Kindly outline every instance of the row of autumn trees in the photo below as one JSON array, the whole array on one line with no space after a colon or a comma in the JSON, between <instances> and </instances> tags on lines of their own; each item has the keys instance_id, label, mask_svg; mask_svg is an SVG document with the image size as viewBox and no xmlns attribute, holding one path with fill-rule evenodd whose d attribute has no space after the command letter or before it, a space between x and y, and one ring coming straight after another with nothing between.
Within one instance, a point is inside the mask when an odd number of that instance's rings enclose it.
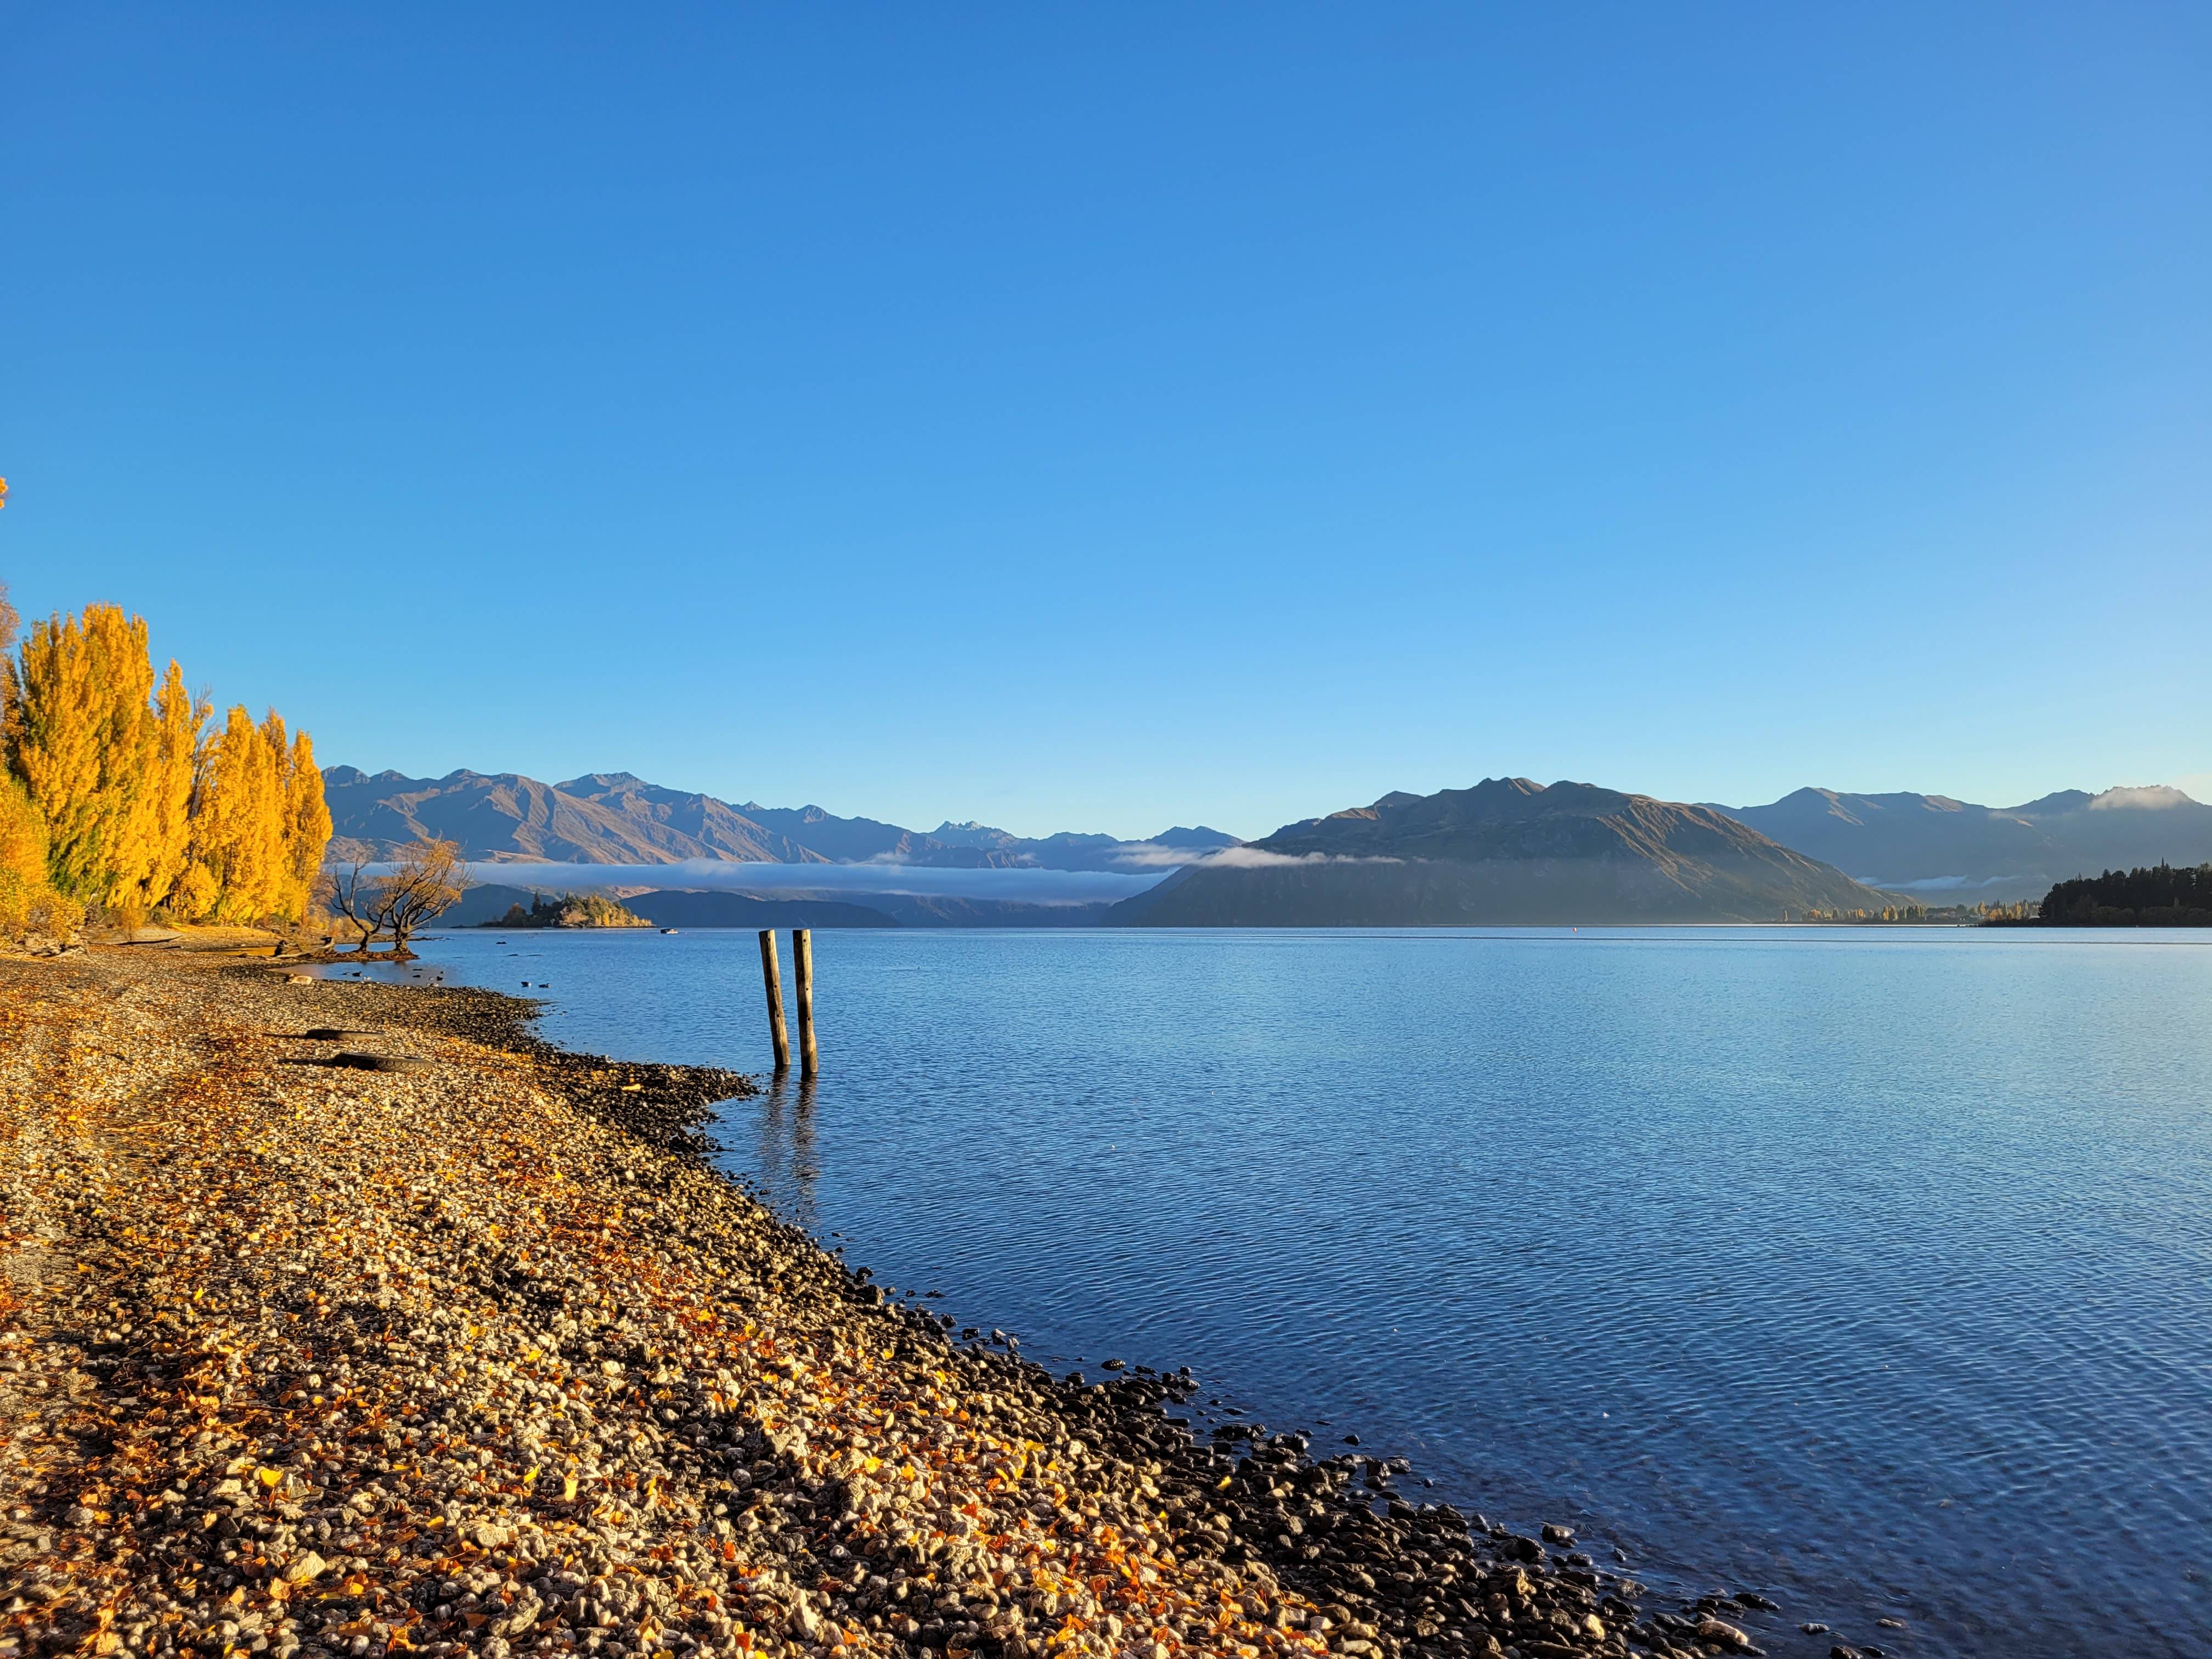
<instances>
[{"instance_id":1,"label":"row of autumn trees","mask_svg":"<svg viewBox=\"0 0 2212 1659\"><path fill-rule=\"evenodd\" d=\"M160 912L173 920L243 923L301 918L309 908L331 823L308 734L290 732L273 710L257 723L243 706L232 707L218 726L210 699L191 695L174 660L156 680L144 621L110 605L89 605L82 614L34 621L13 657L0 658L0 927L64 929L88 908L127 921ZM14 643L18 621L0 588L0 652Z\"/></svg>"}]
</instances>

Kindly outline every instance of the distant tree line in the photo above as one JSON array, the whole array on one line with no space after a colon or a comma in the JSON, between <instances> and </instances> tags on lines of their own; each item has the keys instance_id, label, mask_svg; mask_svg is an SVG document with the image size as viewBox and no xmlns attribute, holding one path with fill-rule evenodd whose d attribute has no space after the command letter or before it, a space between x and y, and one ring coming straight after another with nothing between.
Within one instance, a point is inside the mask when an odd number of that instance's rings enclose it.
<instances>
[{"instance_id":1,"label":"distant tree line","mask_svg":"<svg viewBox=\"0 0 2212 1659\"><path fill-rule=\"evenodd\" d=\"M1927 906L1917 904L1884 906L1878 909L1862 908L1850 909L1808 908L1802 910L1784 909L1782 914L1784 922L1883 924L1925 921L1930 915Z\"/></svg>"},{"instance_id":2,"label":"distant tree line","mask_svg":"<svg viewBox=\"0 0 2212 1659\"><path fill-rule=\"evenodd\" d=\"M2212 927L2212 864L2177 868L2161 861L2158 866L2122 872L2108 870L2098 876L2078 878L2055 884L2042 902L2039 921L2047 926Z\"/></svg>"},{"instance_id":3,"label":"distant tree line","mask_svg":"<svg viewBox=\"0 0 2212 1659\"><path fill-rule=\"evenodd\" d=\"M0 587L0 935L67 932L88 915L133 925L154 915L177 921L252 923L269 918L298 921L307 909L331 825L309 734L292 732L272 709L259 722L237 705L215 726L211 699L189 694L176 661L156 678L144 620L106 604L35 622L13 655L19 620Z\"/></svg>"},{"instance_id":4,"label":"distant tree line","mask_svg":"<svg viewBox=\"0 0 2212 1659\"><path fill-rule=\"evenodd\" d=\"M1994 903L1986 901L1934 907L1920 903L1894 904L1875 908L1783 910L1783 921L1830 924L1970 923L2021 922L2034 920L2037 907L2033 901Z\"/></svg>"}]
</instances>

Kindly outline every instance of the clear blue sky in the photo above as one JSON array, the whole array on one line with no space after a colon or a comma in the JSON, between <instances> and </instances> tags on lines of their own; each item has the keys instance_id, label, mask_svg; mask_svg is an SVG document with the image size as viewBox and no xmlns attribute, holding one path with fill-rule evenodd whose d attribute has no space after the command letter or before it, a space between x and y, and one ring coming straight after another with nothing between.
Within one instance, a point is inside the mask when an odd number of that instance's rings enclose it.
<instances>
[{"instance_id":1,"label":"clear blue sky","mask_svg":"<svg viewBox=\"0 0 2212 1659\"><path fill-rule=\"evenodd\" d=\"M0 568L27 613L109 598L144 613L194 682L307 723L325 761L414 771L629 769L672 785L921 823L975 816L1025 832L1207 822L1246 835L1343 805L1508 772L1743 803L1809 783L2013 801L2057 788L2212 777L2212 9L2081 3L2072 7L1340 6L11 8L0 64Z\"/></svg>"}]
</instances>

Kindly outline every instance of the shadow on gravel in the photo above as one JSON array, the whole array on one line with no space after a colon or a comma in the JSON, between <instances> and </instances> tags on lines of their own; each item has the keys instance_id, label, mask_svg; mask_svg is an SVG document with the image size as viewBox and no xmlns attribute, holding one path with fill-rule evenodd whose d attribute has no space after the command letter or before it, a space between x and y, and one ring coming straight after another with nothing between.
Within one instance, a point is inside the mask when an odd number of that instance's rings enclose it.
<instances>
[{"instance_id":1,"label":"shadow on gravel","mask_svg":"<svg viewBox=\"0 0 2212 1659\"><path fill-rule=\"evenodd\" d=\"M285 1065L325 1068L350 1069L387 1073L418 1073L432 1069L432 1061L410 1057L382 1055L353 1052L342 1052L330 1056L286 1059L279 1062Z\"/></svg>"}]
</instances>

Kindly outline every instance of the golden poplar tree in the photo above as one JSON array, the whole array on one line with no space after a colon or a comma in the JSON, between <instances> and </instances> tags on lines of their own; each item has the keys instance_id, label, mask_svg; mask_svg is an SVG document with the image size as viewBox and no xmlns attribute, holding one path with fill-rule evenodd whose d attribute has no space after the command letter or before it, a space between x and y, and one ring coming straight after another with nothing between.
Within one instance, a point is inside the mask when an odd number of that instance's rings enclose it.
<instances>
[{"instance_id":1,"label":"golden poplar tree","mask_svg":"<svg viewBox=\"0 0 2212 1659\"><path fill-rule=\"evenodd\" d=\"M283 718L270 709L259 730L276 775L275 811L278 813L280 854L270 913L287 921L297 921L305 914L331 828L319 769L315 767L311 740L304 731L289 738Z\"/></svg>"},{"instance_id":2,"label":"golden poplar tree","mask_svg":"<svg viewBox=\"0 0 2212 1659\"><path fill-rule=\"evenodd\" d=\"M221 894L211 868L198 857L197 846L172 888L166 904L172 918L182 921L201 921L209 915Z\"/></svg>"},{"instance_id":3,"label":"golden poplar tree","mask_svg":"<svg viewBox=\"0 0 2212 1659\"><path fill-rule=\"evenodd\" d=\"M88 659L76 621L58 617L34 623L16 663L10 663L7 742L10 770L21 782L45 828L51 867L55 867L53 843L81 842L88 833L99 773Z\"/></svg>"},{"instance_id":4,"label":"golden poplar tree","mask_svg":"<svg viewBox=\"0 0 2212 1659\"><path fill-rule=\"evenodd\" d=\"M0 769L0 934L15 934L28 922L33 904L46 888L48 841L44 818L15 777ZM15 678L12 662L0 672L0 733L12 725ZM18 616L9 601L5 584L0 584L0 653L14 645ZM4 496L4 480L0 480L0 496Z\"/></svg>"},{"instance_id":5,"label":"golden poplar tree","mask_svg":"<svg viewBox=\"0 0 2212 1659\"><path fill-rule=\"evenodd\" d=\"M18 781L0 772L0 934L15 935L33 922L39 904L49 893L47 870L48 841L44 818Z\"/></svg>"},{"instance_id":6,"label":"golden poplar tree","mask_svg":"<svg viewBox=\"0 0 2212 1659\"><path fill-rule=\"evenodd\" d=\"M222 731L213 738L193 817L194 862L206 871L213 894L204 913L217 922L252 923L276 910L284 866L283 796L277 757L242 704L230 708Z\"/></svg>"},{"instance_id":7,"label":"golden poplar tree","mask_svg":"<svg viewBox=\"0 0 2212 1659\"><path fill-rule=\"evenodd\" d=\"M187 692L179 665L171 661L156 692L145 622L111 605L92 605L79 617L58 615L34 625L15 661L0 657L0 742L6 764L0 787L0 926L29 902L30 880L18 867L29 857L42 860L38 902L62 895L125 914L164 906L177 919L252 922L273 915L293 921L303 916L331 826L308 734L289 732L274 710L258 726L241 706L230 709L221 732L204 738L211 709ZM14 620L0 588L0 634Z\"/></svg>"},{"instance_id":8,"label":"golden poplar tree","mask_svg":"<svg viewBox=\"0 0 2212 1659\"><path fill-rule=\"evenodd\" d=\"M296 921L306 915L333 826L309 734L302 730L294 734L285 761L283 778L283 837L285 872L283 902L277 914Z\"/></svg>"},{"instance_id":9,"label":"golden poplar tree","mask_svg":"<svg viewBox=\"0 0 2212 1659\"><path fill-rule=\"evenodd\" d=\"M273 862L264 886L267 915L288 918L296 917L299 909L291 903L288 828L289 738L285 722L272 708L267 710L258 728L270 775L270 790L261 806L271 815L275 851Z\"/></svg>"},{"instance_id":10,"label":"golden poplar tree","mask_svg":"<svg viewBox=\"0 0 2212 1659\"><path fill-rule=\"evenodd\" d=\"M139 905L148 909L170 902L190 861L191 806L200 759L201 733L210 712L205 701L196 701L186 691L179 665L172 659L156 700L144 782L143 823L149 854L137 896Z\"/></svg>"},{"instance_id":11,"label":"golden poplar tree","mask_svg":"<svg viewBox=\"0 0 2212 1659\"><path fill-rule=\"evenodd\" d=\"M112 903L133 896L151 871L152 848L144 786L155 720L149 702L153 680L145 623L112 605L94 605L80 618L58 616L34 624L22 647L9 702L9 760L46 823L51 878L59 890L94 902Z\"/></svg>"},{"instance_id":12,"label":"golden poplar tree","mask_svg":"<svg viewBox=\"0 0 2212 1659\"><path fill-rule=\"evenodd\" d=\"M94 605L84 611L85 634L91 653L100 732L99 862L80 893L105 904L132 904L153 872L156 853L150 788L157 734L152 700L155 681L145 621L113 605Z\"/></svg>"}]
</instances>

